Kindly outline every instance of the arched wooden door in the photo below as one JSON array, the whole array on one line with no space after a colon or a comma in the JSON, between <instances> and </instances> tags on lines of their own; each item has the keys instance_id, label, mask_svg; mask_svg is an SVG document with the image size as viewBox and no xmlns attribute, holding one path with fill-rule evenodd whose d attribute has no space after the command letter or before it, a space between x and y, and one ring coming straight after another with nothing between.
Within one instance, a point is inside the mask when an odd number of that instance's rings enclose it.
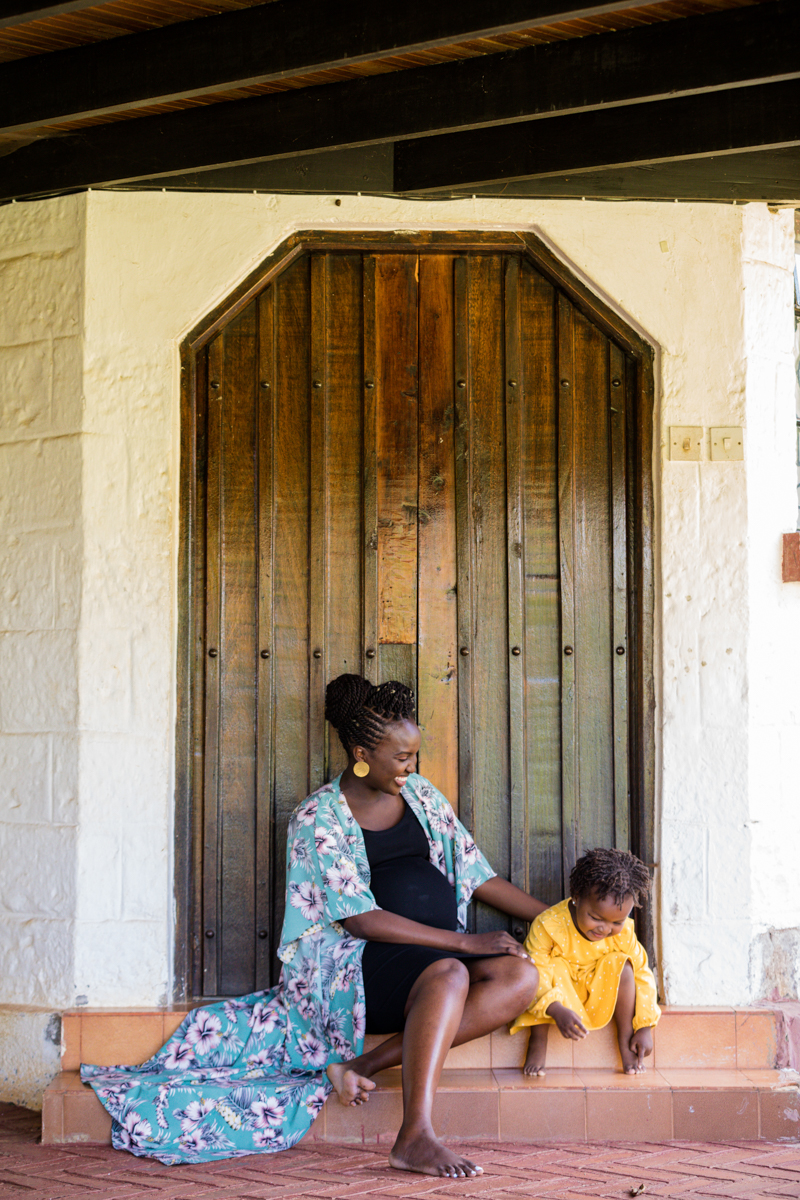
<instances>
[{"instance_id":1,"label":"arched wooden door","mask_svg":"<svg viewBox=\"0 0 800 1200\"><path fill-rule=\"evenodd\" d=\"M190 655L186 702L192 755L178 852L187 860L184 917L189 932L186 991L203 996L242 994L274 980L283 901L286 822L296 803L343 767L343 753L323 720L325 683L343 670L403 680L416 689L423 742L419 768L449 796L497 871L550 902L562 898L570 865L586 846L615 845L647 851L641 757L630 728L642 728L640 523L637 508L641 360L520 246L360 246L304 248L238 299L187 355L192 422L193 599L186 610ZM492 914L478 913L478 929L492 921Z\"/></svg>"}]
</instances>

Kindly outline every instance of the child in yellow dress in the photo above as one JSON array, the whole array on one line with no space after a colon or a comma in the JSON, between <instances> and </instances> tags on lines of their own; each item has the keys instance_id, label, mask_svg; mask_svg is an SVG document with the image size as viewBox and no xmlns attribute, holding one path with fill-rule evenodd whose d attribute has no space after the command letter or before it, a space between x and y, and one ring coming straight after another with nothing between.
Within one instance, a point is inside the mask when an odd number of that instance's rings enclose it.
<instances>
[{"instance_id":1,"label":"child in yellow dress","mask_svg":"<svg viewBox=\"0 0 800 1200\"><path fill-rule=\"evenodd\" d=\"M601 1028L614 1016L624 1073L633 1075L644 1070L644 1060L653 1050L652 1029L660 1018L655 981L644 949L637 939L630 913L649 894L650 880L646 866L633 854L613 849L596 849L585 854L570 873L570 897L540 914L531 925L525 945L539 972L539 986L533 1003L512 1025L511 1034L526 1026L532 1027L523 1072L528 1075L544 1075L548 1026L555 1024L564 1038L579 1040L587 1036L588 1031Z\"/></svg>"}]
</instances>

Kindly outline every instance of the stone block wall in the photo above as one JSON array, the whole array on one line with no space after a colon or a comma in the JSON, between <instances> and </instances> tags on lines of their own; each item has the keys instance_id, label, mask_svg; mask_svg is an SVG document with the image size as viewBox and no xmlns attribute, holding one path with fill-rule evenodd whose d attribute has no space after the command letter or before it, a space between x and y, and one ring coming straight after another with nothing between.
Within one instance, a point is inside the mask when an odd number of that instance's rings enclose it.
<instances>
[{"instance_id":1,"label":"stone block wall","mask_svg":"<svg viewBox=\"0 0 800 1200\"><path fill-rule=\"evenodd\" d=\"M81 615L82 529L82 349L85 198L72 197L35 204L9 206L4 210L0 263L0 548L0 938L1 1003L61 1006L72 1001L73 938L76 898L76 856L78 821L78 647Z\"/></svg>"}]
</instances>

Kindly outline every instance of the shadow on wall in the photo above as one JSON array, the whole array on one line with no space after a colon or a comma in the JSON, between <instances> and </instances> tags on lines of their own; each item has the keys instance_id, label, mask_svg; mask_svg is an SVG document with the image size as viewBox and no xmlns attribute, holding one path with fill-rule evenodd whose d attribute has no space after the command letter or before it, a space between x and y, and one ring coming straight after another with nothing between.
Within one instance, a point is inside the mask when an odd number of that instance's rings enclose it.
<instances>
[{"instance_id":1,"label":"shadow on wall","mask_svg":"<svg viewBox=\"0 0 800 1200\"><path fill-rule=\"evenodd\" d=\"M3 1102L15 1104L38 1111L41 1110L44 1090L61 1069L61 1014L44 1011L36 1012L0 1008L0 1098Z\"/></svg>"},{"instance_id":2,"label":"shadow on wall","mask_svg":"<svg viewBox=\"0 0 800 1200\"><path fill-rule=\"evenodd\" d=\"M763 997L763 1003L779 1013L778 1050L777 1066L800 1069L800 928L777 929L773 927L757 937L753 942L751 963L756 995Z\"/></svg>"}]
</instances>

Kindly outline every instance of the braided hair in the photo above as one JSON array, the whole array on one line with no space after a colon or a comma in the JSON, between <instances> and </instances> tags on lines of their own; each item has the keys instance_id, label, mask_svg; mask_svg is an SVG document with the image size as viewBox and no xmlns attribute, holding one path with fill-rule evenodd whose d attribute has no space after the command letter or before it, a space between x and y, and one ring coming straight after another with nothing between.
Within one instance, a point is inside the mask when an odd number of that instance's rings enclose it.
<instances>
[{"instance_id":1,"label":"braided hair","mask_svg":"<svg viewBox=\"0 0 800 1200\"><path fill-rule=\"evenodd\" d=\"M349 752L353 746L358 745L370 750L374 749L384 736L386 726L394 722L414 719L414 696L412 690L395 679L374 687L367 679L355 674L342 674L330 682L326 689L325 717L336 730L344 749Z\"/></svg>"},{"instance_id":2,"label":"braided hair","mask_svg":"<svg viewBox=\"0 0 800 1200\"><path fill-rule=\"evenodd\" d=\"M574 900L594 893L598 898L612 897L618 905L622 905L628 895L633 897L635 907L639 907L650 891L651 882L648 870L644 863L632 853L615 849L597 849L586 852L576 863L570 874L570 894Z\"/></svg>"}]
</instances>

